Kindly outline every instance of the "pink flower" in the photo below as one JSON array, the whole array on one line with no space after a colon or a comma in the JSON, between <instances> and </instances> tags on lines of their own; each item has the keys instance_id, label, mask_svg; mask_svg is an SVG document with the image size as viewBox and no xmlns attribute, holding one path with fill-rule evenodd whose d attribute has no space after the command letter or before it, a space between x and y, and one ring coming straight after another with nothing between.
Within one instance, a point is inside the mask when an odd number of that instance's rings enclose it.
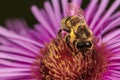
<instances>
[{"instance_id":1,"label":"pink flower","mask_svg":"<svg viewBox=\"0 0 120 80\"><path fill-rule=\"evenodd\" d=\"M69 60L68 56L66 59L66 53L69 52L68 48L64 48L67 47L61 39L61 42L57 42L58 46L56 45L54 39L52 42L51 40L56 38L58 30L60 29L60 22L62 18L66 16L66 6L68 2L68 0L59 0L61 1L56 0L52 1L52 5L49 1L45 1L44 5L44 9L40 9L36 6L34 4L31 8L32 12L37 20L38 20L38 23L34 25L34 29L29 29L27 25L24 20L13 20L15 21L8 20L7 23L7 28L0 27L0 79L3 80L33 80L40 79L38 80L47 79L52 79L51 76L54 77L59 77L57 78L52 78L57 80L64 79L70 79L71 76L71 80L78 79L82 79L86 80L87 78L88 77L93 80L93 79L100 80L98 79L107 80L119 80L120 78L120 28L119 30L120 24L120 10L116 11L117 8L120 7L120 1L118 0L113 1L113 2L108 9L106 9L109 3L109 0L100 0L100 4L98 0L91 0L87 7L84 10L86 20L90 28L93 32L95 36L95 37L99 39L99 41L96 45L96 51L97 57L99 54L99 57L95 60L99 62L94 65L93 64L91 69L93 69L93 67L97 66L93 71L89 69L86 69L90 67L90 66L85 67L83 66L78 66L79 65L86 63L90 63L89 60L91 60L91 57L87 56L90 58L84 60L86 60L85 62L83 59L83 63L77 62L75 61L81 60L81 55L78 55L78 60L77 57L71 58L73 59L75 64L67 62L65 61L69 61ZM64 62L67 66L73 65L69 70L71 69L73 71L66 73L70 73L70 76L65 76L69 74L64 73L64 71L67 71L66 67L60 67L58 58L50 58L50 55L46 56L45 54L50 52L50 50L52 50L51 52L58 51L54 49L58 49L61 50L59 51L51 54L52 56L56 57L55 53L56 54L60 56L63 53L65 54L60 60ZM44 71L46 67L47 64L47 68L49 67L49 64L56 65L57 65L57 68L52 68L47 69L49 71ZM81 6L82 2L82 0L72 0L71 2L75 3ZM59 76L55 74L51 75L49 72L53 72L57 71L56 74L59 70L60 70L61 74L63 72L63 74ZM76 65L82 70L81 72L77 71L72 69L76 69L74 65ZM91 72L90 76L87 76L88 74L82 69L85 68L85 70L89 70ZM53 61L49 62L49 60L56 60L57 62L58 63L53 63ZM99 77L92 77L98 75L95 73L98 73ZM73 78L73 74L78 75L74 77ZM102 47L101 43L105 44ZM41 65L43 62L44 64L43 66ZM63 50L62 50L62 45L64 50ZM82 71L86 74L84 75ZM46 43L46 46L43 44ZM64 51L62 53L60 51L62 51ZM44 62L47 61L48 63ZM101 70L102 72L99 71ZM64 78L59 78L62 77Z\"/></svg>"}]
</instances>

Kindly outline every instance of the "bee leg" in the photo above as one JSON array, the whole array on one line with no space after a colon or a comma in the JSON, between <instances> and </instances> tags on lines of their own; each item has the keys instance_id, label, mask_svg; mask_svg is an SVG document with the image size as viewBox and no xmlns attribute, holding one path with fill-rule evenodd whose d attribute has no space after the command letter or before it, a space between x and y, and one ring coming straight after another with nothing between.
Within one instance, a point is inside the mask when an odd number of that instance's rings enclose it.
<instances>
[{"instance_id":1,"label":"bee leg","mask_svg":"<svg viewBox=\"0 0 120 80\"><path fill-rule=\"evenodd\" d=\"M66 31L66 32L70 33L70 29L65 27L65 28L60 29L58 32L58 35L61 39L62 35L62 30Z\"/></svg>"},{"instance_id":2,"label":"bee leg","mask_svg":"<svg viewBox=\"0 0 120 80\"><path fill-rule=\"evenodd\" d=\"M86 57L84 53L82 53L83 57L84 60Z\"/></svg>"},{"instance_id":3,"label":"bee leg","mask_svg":"<svg viewBox=\"0 0 120 80\"><path fill-rule=\"evenodd\" d=\"M71 47L69 39L70 39L70 38L69 34L66 38L66 43L68 47L69 47L71 51L73 51L72 47Z\"/></svg>"},{"instance_id":4,"label":"bee leg","mask_svg":"<svg viewBox=\"0 0 120 80\"><path fill-rule=\"evenodd\" d=\"M80 52L75 52L75 56L76 55Z\"/></svg>"},{"instance_id":5,"label":"bee leg","mask_svg":"<svg viewBox=\"0 0 120 80\"><path fill-rule=\"evenodd\" d=\"M63 35L61 33L63 29L60 29L58 32L58 37L61 37Z\"/></svg>"},{"instance_id":6,"label":"bee leg","mask_svg":"<svg viewBox=\"0 0 120 80\"><path fill-rule=\"evenodd\" d=\"M84 60L86 56L85 55L85 50L82 50L80 51L83 57Z\"/></svg>"}]
</instances>

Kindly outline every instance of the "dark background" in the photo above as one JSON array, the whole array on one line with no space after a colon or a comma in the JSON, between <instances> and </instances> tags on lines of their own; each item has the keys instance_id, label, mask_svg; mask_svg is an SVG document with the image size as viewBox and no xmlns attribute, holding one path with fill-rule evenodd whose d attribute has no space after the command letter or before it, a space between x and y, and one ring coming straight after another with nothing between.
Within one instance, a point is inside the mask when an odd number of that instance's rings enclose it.
<instances>
[{"instance_id":1,"label":"dark background","mask_svg":"<svg viewBox=\"0 0 120 80\"><path fill-rule=\"evenodd\" d=\"M43 6L43 2L46 0L0 0L0 25L3 24L1 25L5 25L5 20L8 19L15 19L16 18L21 19L25 19L28 24L28 25L32 26L33 24L37 22L32 14L30 9L33 4L34 4L41 8Z\"/></svg>"},{"instance_id":2,"label":"dark background","mask_svg":"<svg viewBox=\"0 0 120 80\"><path fill-rule=\"evenodd\" d=\"M30 7L34 4L38 6L40 8L44 7L43 6L43 4L45 0L1 0L0 3L0 25L5 25L5 20L8 19L12 19L16 18L21 19L25 19L29 26L31 26L37 22L31 12ZM83 8L87 5L90 0L83 0L82 7ZM108 8L110 5L114 0L110 0L110 2Z\"/></svg>"}]
</instances>

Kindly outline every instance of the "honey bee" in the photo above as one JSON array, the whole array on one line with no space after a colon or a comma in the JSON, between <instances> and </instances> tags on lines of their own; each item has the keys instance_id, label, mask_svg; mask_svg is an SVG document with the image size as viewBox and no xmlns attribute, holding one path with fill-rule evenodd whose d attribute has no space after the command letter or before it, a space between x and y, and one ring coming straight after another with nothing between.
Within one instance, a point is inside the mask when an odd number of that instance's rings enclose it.
<instances>
[{"instance_id":1,"label":"honey bee","mask_svg":"<svg viewBox=\"0 0 120 80\"><path fill-rule=\"evenodd\" d=\"M81 52L83 54L84 54L89 51L92 51L93 49L94 44L93 43L93 34L91 30L90 29L87 24L84 16L82 11L79 7L74 4L70 3L72 4L68 4L67 17L66 17L61 20L61 28L58 32L58 35L61 39L62 37L62 31L66 32L66 35L63 37L65 37L65 41L67 45L71 50L72 51L73 51L73 47L75 47L76 50L75 51L76 53Z\"/></svg>"}]
</instances>

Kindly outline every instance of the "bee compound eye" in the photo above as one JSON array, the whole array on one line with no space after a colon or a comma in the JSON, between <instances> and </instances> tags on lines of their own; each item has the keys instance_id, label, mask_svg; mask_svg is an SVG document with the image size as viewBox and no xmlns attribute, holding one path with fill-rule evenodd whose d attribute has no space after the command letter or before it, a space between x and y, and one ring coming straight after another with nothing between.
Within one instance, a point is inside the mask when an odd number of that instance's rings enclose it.
<instances>
[{"instance_id":1,"label":"bee compound eye","mask_svg":"<svg viewBox=\"0 0 120 80\"><path fill-rule=\"evenodd\" d=\"M83 49L84 47L85 46L81 43L77 43L77 48L79 49Z\"/></svg>"},{"instance_id":2,"label":"bee compound eye","mask_svg":"<svg viewBox=\"0 0 120 80\"><path fill-rule=\"evenodd\" d=\"M89 41L85 43L85 45L87 48L91 48L92 47L92 43Z\"/></svg>"}]
</instances>

